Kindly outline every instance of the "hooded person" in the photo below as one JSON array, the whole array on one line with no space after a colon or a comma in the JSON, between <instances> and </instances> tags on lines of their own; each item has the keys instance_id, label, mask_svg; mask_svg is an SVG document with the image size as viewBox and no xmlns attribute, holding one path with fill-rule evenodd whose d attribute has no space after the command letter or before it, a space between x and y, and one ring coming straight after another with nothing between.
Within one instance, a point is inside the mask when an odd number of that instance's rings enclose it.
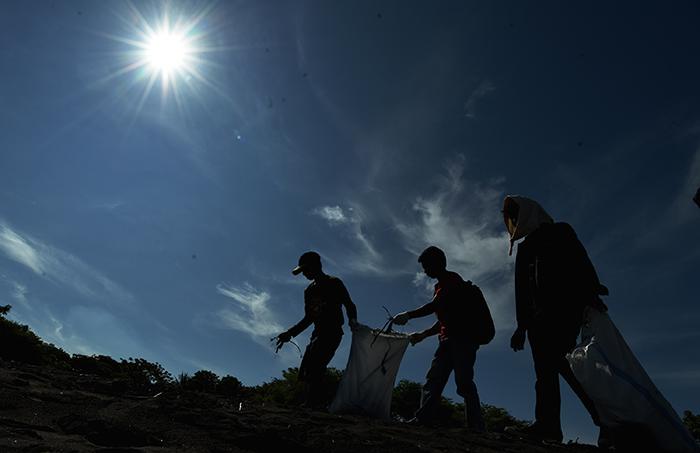
<instances>
[{"instance_id":1,"label":"hooded person","mask_svg":"<svg viewBox=\"0 0 700 453\"><path fill-rule=\"evenodd\" d=\"M524 349L526 336L531 348L536 376L536 390L535 424L517 433L530 437L560 441L563 437L560 418L561 402L559 383L559 374L563 377L582 402L597 426L601 426L599 416L594 404L575 377L566 359L566 354L576 346L586 306L592 306L602 311L607 310L599 296L608 294L608 289L601 285L585 249L571 226L562 222L555 223L552 218L536 201L517 195L505 197L503 205L503 219L510 236L510 255L516 240L525 239L518 244L515 268L515 292L517 328L511 339L511 348L516 352ZM608 443L607 431L602 427L599 445Z\"/></svg>"}]
</instances>

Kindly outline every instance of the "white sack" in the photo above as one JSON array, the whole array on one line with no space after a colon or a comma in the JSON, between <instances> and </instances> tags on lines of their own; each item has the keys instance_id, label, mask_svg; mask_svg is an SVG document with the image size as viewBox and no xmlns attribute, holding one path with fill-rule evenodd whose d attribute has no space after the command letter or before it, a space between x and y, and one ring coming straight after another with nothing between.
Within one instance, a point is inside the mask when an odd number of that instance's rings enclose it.
<instances>
[{"instance_id":1,"label":"white sack","mask_svg":"<svg viewBox=\"0 0 700 453\"><path fill-rule=\"evenodd\" d=\"M328 409L332 412L360 414L369 416L379 419L388 420L390 416L391 402L395 380L402 358L409 343L409 335L400 333L383 333L378 329L373 329L359 323L352 333L352 342L346 371L334 400Z\"/></svg>"},{"instance_id":2,"label":"white sack","mask_svg":"<svg viewBox=\"0 0 700 453\"><path fill-rule=\"evenodd\" d=\"M698 446L677 414L653 383L626 343L608 315L590 307L586 311L586 322L582 330L583 341L567 356L571 369L587 393L595 403L603 425L610 429L613 439L620 447L631 440L626 433L634 432L627 428L635 426L652 439L666 452L699 452Z\"/></svg>"}]
</instances>

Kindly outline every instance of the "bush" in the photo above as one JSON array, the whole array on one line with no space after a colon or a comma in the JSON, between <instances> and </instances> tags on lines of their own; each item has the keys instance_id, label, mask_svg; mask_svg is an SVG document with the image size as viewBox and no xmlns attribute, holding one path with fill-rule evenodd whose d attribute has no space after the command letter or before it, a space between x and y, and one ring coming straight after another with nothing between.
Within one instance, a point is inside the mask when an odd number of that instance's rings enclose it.
<instances>
[{"instance_id":1,"label":"bush","mask_svg":"<svg viewBox=\"0 0 700 453\"><path fill-rule=\"evenodd\" d=\"M189 390L211 393L215 393L219 382L218 376L213 372L206 370L199 370L189 379L185 388Z\"/></svg>"},{"instance_id":2,"label":"bush","mask_svg":"<svg viewBox=\"0 0 700 453\"><path fill-rule=\"evenodd\" d=\"M228 375L221 378L217 386L216 391L217 393L230 398L239 398L243 395L244 391L244 387L242 383L236 378L232 376Z\"/></svg>"},{"instance_id":3,"label":"bush","mask_svg":"<svg viewBox=\"0 0 700 453\"><path fill-rule=\"evenodd\" d=\"M410 381L402 378L394 388L391 407L391 416L393 420L400 421L407 421L413 418L415 411L419 408L421 395L422 385L416 382Z\"/></svg>"},{"instance_id":4,"label":"bush","mask_svg":"<svg viewBox=\"0 0 700 453\"><path fill-rule=\"evenodd\" d=\"M307 394L307 384L303 382L298 381L297 377L299 368L295 367L282 371L283 378L273 378L271 382L256 386L251 389L251 398L265 402L289 405L300 405L305 402ZM329 366L326 370L324 381L333 393L335 393L342 379L344 372Z\"/></svg>"},{"instance_id":5,"label":"bush","mask_svg":"<svg viewBox=\"0 0 700 453\"><path fill-rule=\"evenodd\" d=\"M392 419L398 421L406 421L412 419L415 412L419 408L422 388L422 384L402 378L394 388L391 410ZM463 403L455 403L450 399L442 396L434 416L434 425L447 428L454 427L462 427L466 425L465 414L465 407ZM501 432L508 426L514 426L520 429L529 426L532 422L516 419L505 409L481 403L482 414L488 431Z\"/></svg>"},{"instance_id":6,"label":"bush","mask_svg":"<svg viewBox=\"0 0 700 453\"><path fill-rule=\"evenodd\" d=\"M487 430L493 432L502 432L506 427L511 426L515 427L519 430L531 425L532 421L523 420L519 420L512 416L506 409L500 408L482 403L482 415L486 423Z\"/></svg>"},{"instance_id":7,"label":"bush","mask_svg":"<svg viewBox=\"0 0 700 453\"><path fill-rule=\"evenodd\" d=\"M687 410L684 413L683 420L685 425L690 432L694 439L700 440L700 415L694 415L691 411Z\"/></svg>"},{"instance_id":8,"label":"bush","mask_svg":"<svg viewBox=\"0 0 700 453\"><path fill-rule=\"evenodd\" d=\"M124 373L120 364L115 360L108 356L100 355L87 356L78 354L74 354L70 360L71 368L78 373L91 374L107 378L124 378Z\"/></svg>"},{"instance_id":9,"label":"bush","mask_svg":"<svg viewBox=\"0 0 700 453\"><path fill-rule=\"evenodd\" d=\"M128 361L122 358L120 364L124 374L124 378L131 384L138 389L144 391L162 391L173 384L173 379L170 373L165 370L159 363L151 363L143 359L137 359L129 358Z\"/></svg>"},{"instance_id":10,"label":"bush","mask_svg":"<svg viewBox=\"0 0 700 453\"><path fill-rule=\"evenodd\" d=\"M5 306L0 306L0 359L8 361L15 361L35 365L48 366L56 368L61 367L62 362L66 362L71 358L66 352L49 343L44 342L25 325L3 318L9 313L11 306L7 305Z\"/></svg>"}]
</instances>

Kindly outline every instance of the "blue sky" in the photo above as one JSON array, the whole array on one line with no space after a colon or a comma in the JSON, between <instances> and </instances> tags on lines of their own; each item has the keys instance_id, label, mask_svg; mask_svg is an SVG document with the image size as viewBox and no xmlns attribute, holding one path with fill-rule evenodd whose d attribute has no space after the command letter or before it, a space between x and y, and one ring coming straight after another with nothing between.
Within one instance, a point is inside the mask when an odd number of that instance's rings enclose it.
<instances>
[{"instance_id":1,"label":"blue sky","mask_svg":"<svg viewBox=\"0 0 700 453\"><path fill-rule=\"evenodd\" d=\"M302 318L304 278L291 275L300 254L311 249L321 254L326 272L342 278L358 308L360 322L380 328L388 316L428 302L432 285L415 260L422 249L434 244L447 252L448 267L482 287L496 321L497 338L479 351L475 377L483 402L508 409L521 420L534 418L534 374L529 349L516 354L507 346L514 327L513 263L499 209L506 194L518 194L538 200L555 220L573 225L611 295L606 299L612 318L653 380L677 411L700 413L700 368L698 286L700 209L690 200L700 184L700 4L696 1L560 2L444 2L438 6L406 1L328 2L274 1L174 2L13 1L0 3L0 303L13 305L10 316L68 352L157 361L174 374L207 369L255 385L281 375L281 370L299 364L299 352L289 345L276 355L268 340ZM168 28L189 44L179 68L160 71L148 54L149 37ZM597 434L579 401L563 386L564 437L594 443ZM437 341L430 339L408 350L397 377L422 382ZM350 342L347 334L331 365L344 369ZM412 320L406 332L426 329L434 319ZM445 395L457 398L451 381ZM297 338L303 348L309 331Z\"/></svg>"}]
</instances>

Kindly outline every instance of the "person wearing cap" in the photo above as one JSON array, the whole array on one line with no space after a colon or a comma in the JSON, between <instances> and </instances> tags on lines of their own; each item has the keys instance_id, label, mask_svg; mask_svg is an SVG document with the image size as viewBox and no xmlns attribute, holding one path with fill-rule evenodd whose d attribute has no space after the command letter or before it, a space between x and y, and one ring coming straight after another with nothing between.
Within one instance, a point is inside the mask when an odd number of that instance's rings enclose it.
<instances>
[{"instance_id":1,"label":"person wearing cap","mask_svg":"<svg viewBox=\"0 0 700 453\"><path fill-rule=\"evenodd\" d=\"M357 310L344 284L339 278L327 275L323 272L320 256L315 252L306 252L299 257L298 266L291 272L295 275L302 274L311 282L304 292L304 317L294 326L276 337L278 348L314 324L314 329L299 368L298 380L308 383L308 393L305 407L328 407L334 394L323 379L327 367L341 342L344 322L342 307L345 307L351 330L357 323Z\"/></svg>"},{"instance_id":2,"label":"person wearing cap","mask_svg":"<svg viewBox=\"0 0 700 453\"><path fill-rule=\"evenodd\" d=\"M599 415L594 404L574 375L565 355L576 346L586 306L592 306L602 311L608 310L599 296L608 294L607 288L601 284L585 249L571 226L562 222L555 223L543 208L535 201L525 197L514 195L505 197L502 211L505 224L510 236L510 256L515 241L525 238L518 246L515 265L515 294L517 327L511 339L510 346L516 352L524 349L526 337L529 342L533 358L536 377L535 389L536 399L534 424L520 431L509 428L510 432L528 437L553 440L561 442L563 438L560 419L561 401L559 379L560 374L579 398L591 416L595 425L601 426ZM608 431L601 427L599 447L610 442Z\"/></svg>"}]
</instances>

